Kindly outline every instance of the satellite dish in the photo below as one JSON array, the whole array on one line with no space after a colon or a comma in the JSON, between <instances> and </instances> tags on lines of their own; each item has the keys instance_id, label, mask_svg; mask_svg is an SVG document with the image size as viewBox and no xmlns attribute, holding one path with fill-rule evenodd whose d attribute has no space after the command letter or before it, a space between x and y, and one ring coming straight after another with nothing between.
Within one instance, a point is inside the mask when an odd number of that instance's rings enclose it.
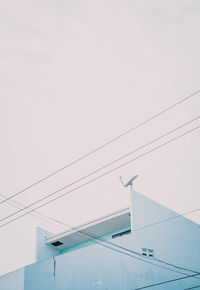
<instances>
[{"instance_id":1,"label":"satellite dish","mask_svg":"<svg viewBox=\"0 0 200 290\"><path fill-rule=\"evenodd\" d=\"M128 181L128 183L124 184L124 183L121 176L120 175L120 179L122 183L122 184L124 187L128 187L130 185L132 189L132 187L133 181L139 176L137 175L135 176Z\"/></svg>"}]
</instances>

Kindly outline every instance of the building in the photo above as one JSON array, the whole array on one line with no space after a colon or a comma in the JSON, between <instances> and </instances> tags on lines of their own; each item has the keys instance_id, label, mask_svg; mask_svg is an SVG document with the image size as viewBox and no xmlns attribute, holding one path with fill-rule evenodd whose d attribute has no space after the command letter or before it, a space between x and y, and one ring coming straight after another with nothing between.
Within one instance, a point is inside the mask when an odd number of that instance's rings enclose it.
<instances>
[{"instance_id":1,"label":"building","mask_svg":"<svg viewBox=\"0 0 200 290\"><path fill-rule=\"evenodd\" d=\"M132 191L130 208L126 208L81 226L56 235L52 235L38 228L38 239L37 262L23 268L0 277L0 290L7 290L120 290L149 289L162 290L200 289L200 230L197 224L140 194Z\"/></svg>"}]
</instances>

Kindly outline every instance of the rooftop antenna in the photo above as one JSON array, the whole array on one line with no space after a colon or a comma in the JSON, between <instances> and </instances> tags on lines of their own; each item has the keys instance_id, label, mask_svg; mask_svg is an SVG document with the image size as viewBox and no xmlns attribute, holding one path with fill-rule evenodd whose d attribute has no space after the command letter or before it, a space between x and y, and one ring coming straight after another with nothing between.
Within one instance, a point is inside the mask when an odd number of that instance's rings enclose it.
<instances>
[{"instance_id":1,"label":"rooftop antenna","mask_svg":"<svg viewBox=\"0 0 200 290\"><path fill-rule=\"evenodd\" d=\"M129 180L125 185L122 178L120 175L120 179L123 186L126 187L130 186L132 190L133 182L138 176L139 175L135 175L134 177Z\"/></svg>"},{"instance_id":2,"label":"rooftop antenna","mask_svg":"<svg viewBox=\"0 0 200 290\"><path fill-rule=\"evenodd\" d=\"M120 179L122 184L125 188L129 186L130 186L130 211L131 221L130 219L131 223L131 232L132 234L134 230L133 226L134 222L133 212L134 214L134 197L133 182L138 176L139 175L135 175L134 177L129 180L125 185L122 178L120 175Z\"/></svg>"}]
</instances>

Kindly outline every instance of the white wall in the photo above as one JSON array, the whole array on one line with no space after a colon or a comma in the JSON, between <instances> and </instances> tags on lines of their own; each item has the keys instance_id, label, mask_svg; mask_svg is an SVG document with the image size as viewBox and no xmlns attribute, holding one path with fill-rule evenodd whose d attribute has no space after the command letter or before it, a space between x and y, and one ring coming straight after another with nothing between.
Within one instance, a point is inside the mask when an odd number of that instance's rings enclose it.
<instances>
[{"instance_id":1,"label":"white wall","mask_svg":"<svg viewBox=\"0 0 200 290\"><path fill-rule=\"evenodd\" d=\"M199 257L200 247L200 233L198 225L190 221L183 217L179 217L174 219L141 229L142 227L176 215L174 212L148 199L135 191L134 196L134 208L135 230L132 234L124 236L111 240L114 243L137 252L142 253L142 247L153 249L156 252L154 258L146 258L142 256L131 257L109 249L97 244L69 252L40 262L26 267L25 270L25 290L92 290L96 289L103 290L132 290L138 287L142 287L147 285L178 278L193 274L192 272L181 270L171 266L159 262L155 259L160 259L178 266L184 267L196 271L200 271L200 261ZM200 284L200 280L196 278L190 278L166 284L157 287L158 290L180 290L195 286ZM13 285L12 282L18 278L11 273L7 280L9 285ZM95 281L99 281L100 285L95 287ZM147 263L149 262L159 265L160 267ZM15 288L6 288L2 290L12 290ZM143 261L136 259L138 257L144 260Z\"/></svg>"}]
</instances>

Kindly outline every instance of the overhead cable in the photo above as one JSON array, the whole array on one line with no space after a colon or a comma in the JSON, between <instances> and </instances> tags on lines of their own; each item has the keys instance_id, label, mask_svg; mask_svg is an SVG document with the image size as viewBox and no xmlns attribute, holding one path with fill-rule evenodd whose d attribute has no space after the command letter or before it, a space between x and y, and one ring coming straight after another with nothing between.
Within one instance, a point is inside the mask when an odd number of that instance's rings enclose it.
<instances>
[{"instance_id":1,"label":"overhead cable","mask_svg":"<svg viewBox=\"0 0 200 290\"><path fill-rule=\"evenodd\" d=\"M64 223L63 223L65 226L71 230L76 230L76 232L87 236L91 238L92 238L92 242L96 242L96 240L100 241L100 245L101 243L102 242L118 248L121 250L129 252L132 254L134 254L140 257L140 261L142 256L144 258L141 253L138 252L133 250L126 247L121 246L115 243L105 239L102 237L93 236L93 235L87 233L86 230L79 230L75 227L73 227ZM157 262L165 264L168 266L169 266L182 270L191 272L196 274L200 274L200 273L194 270L180 266L168 262L154 257L151 262L149 263L157 266L159 264L152 263L152 261L154 262L158 261ZM188 274L168 268L165 268L171 271L185 275L189 275ZM54 239L55 238L61 234L56 234L58 235L54 235ZM142 259L143 260L148 263L150 261ZM163 269L163 266L162 267Z\"/></svg>"},{"instance_id":2,"label":"overhead cable","mask_svg":"<svg viewBox=\"0 0 200 290\"><path fill-rule=\"evenodd\" d=\"M22 208L15 212L0 219L0 223L1 222L7 219L12 216L13 216L22 211L50 197L77 183L104 169L123 159L132 154L154 143L163 138L176 131L193 122L200 118L200 116L196 117L191 120L162 135L160 137L156 138L145 144L137 148L115 160L101 167L94 171L89 173L82 177L76 180L69 184L68 184L61 188L51 193L37 201L32 203L32 204L25 206L27 207Z\"/></svg>"},{"instance_id":3,"label":"overhead cable","mask_svg":"<svg viewBox=\"0 0 200 290\"><path fill-rule=\"evenodd\" d=\"M197 285L189 288L185 288L184 290L188 290L195 289L199 288L200 290L200 285Z\"/></svg>"},{"instance_id":4,"label":"overhead cable","mask_svg":"<svg viewBox=\"0 0 200 290\"><path fill-rule=\"evenodd\" d=\"M64 229L65 227L63 223L53 218L43 214L37 211L33 212L35 213L31 213L31 215L38 219L42 220L46 222L50 222L55 224L53 225L57 224L55 225L61 228ZM15 208L20 209L25 207L25 205L14 200L10 201L7 201L6 203ZM5 196L1 194L0 195L1 198L5 198Z\"/></svg>"},{"instance_id":5,"label":"overhead cable","mask_svg":"<svg viewBox=\"0 0 200 290\"><path fill-rule=\"evenodd\" d=\"M110 140L106 142L78 158L59 169L55 171L50 174L26 187L12 195L8 197L4 200L0 202L0 204L1 204L15 197L33 187L39 184L44 181L60 172L69 167L82 160L96 152L102 149L108 145L112 143L126 135L135 130L139 128L163 114L167 112L173 108L188 100L200 92L200 90L198 90L184 98L170 106L169 106L161 111L143 121L135 126L127 130L121 134Z\"/></svg>"},{"instance_id":6,"label":"overhead cable","mask_svg":"<svg viewBox=\"0 0 200 290\"><path fill-rule=\"evenodd\" d=\"M30 213L55 201L79 189L103 177L110 173L115 171L121 168L130 163L135 161L140 158L151 153L168 144L200 128L200 124L199 126L193 128L179 135L174 138L169 140L150 150L118 166L94 178L76 187L49 201L35 208L28 211L22 215L18 216L15 218L7 222L2 225L0 225L0 228ZM22 210L28 209L27 208L29 207L36 204L45 199L49 197L50 195L46 197L45 197L42 199L31 204Z\"/></svg>"},{"instance_id":7,"label":"overhead cable","mask_svg":"<svg viewBox=\"0 0 200 290\"><path fill-rule=\"evenodd\" d=\"M154 259L150 260L144 259L140 253L119 245L110 241L104 239L104 238L91 235L91 234L86 233L86 231L84 230L77 230L77 233L88 236L88 237L92 238L92 242L100 245L116 252L118 252L127 256L131 257L135 259L152 265L166 270L181 274L187 276L188 274L169 268L156 263ZM199 275L200 273L193 270L181 267L180 266L181 270L189 271ZM65 224L67 227L73 230L75 229L75 228ZM180 267L176 265L176 269ZM137 255L138 256L133 256L132 254ZM131 254L125 253L127 252L131 253ZM112 246L117 247L115 248ZM56 237L56 236L57 235L53 236ZM116 248L117 248L119 249L117 250ZM160 259L159 263L161 261ZM101 244L104 243L106 244Z\"/></svg>"},{"instance_id":8,"label":"overhead cable","mask_svg":"<svg viewBox=\"0 0 200 290\"><path fill-rule=\"evenodd\" d=\"M154 226L159 224L165 222L178 218L182 216L185 216L191 214L195 212L200 211L200 208L198 208L193 210L185 212L184 212L180 214L176 214L175 216L169 217L153 223L140 227L134 230L134 231L138 231Z\"/></svg>"},{"instance_id":9,"label":"overhead cable","mask_svg":"<svg viewBox=\"0 0 200 290\"><path fill-rule=\"evenodd\" d=\"M169 283L175 282L177 281L186 279L195 277L199 275L200 275L200 274L195 274L193 275L189 275L185 277L182 277L178 278L165 281L160 282L153 284L137 288L134 288L134 290L138 290L145 289L152 287L158 286Z\"/></svg>"}]
</instances>

